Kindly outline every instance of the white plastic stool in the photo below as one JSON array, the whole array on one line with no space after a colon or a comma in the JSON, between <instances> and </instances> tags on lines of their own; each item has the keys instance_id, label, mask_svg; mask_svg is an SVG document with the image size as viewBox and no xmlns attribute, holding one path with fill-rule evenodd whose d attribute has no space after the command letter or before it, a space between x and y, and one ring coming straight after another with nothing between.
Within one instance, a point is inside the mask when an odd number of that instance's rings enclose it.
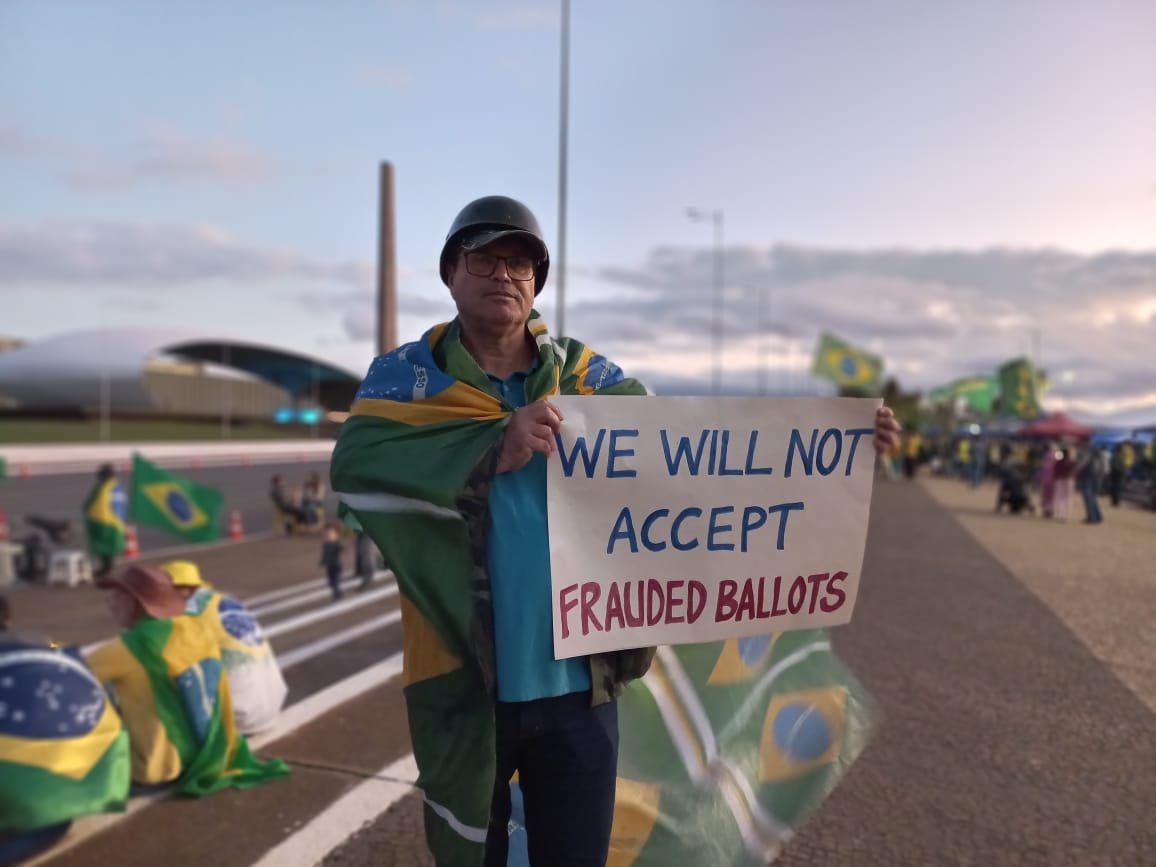
<instances>
[{"instance_id":1,"label":"white plastic stool","mask_svg":"<svg viewBox=\"0 0 1156 867\"><path fill-rule=\"evenodd\" d=\"M22 546L14 543L0 542L0 589L16 582L16 568L15 559Z\"/></svg>"},{"instance_id":2,"label":"white plastic stool","mask_svg":"<svg viewBox=\"0 0 1156 867\"><path fill-rule=\"evenodd\" d=\"M72 550L59 550L52 553L47 584L65 584L70 587L75 587L82 582L92 583L93 578L91 564L84 552Z\"/></svg>"}]
</instances>

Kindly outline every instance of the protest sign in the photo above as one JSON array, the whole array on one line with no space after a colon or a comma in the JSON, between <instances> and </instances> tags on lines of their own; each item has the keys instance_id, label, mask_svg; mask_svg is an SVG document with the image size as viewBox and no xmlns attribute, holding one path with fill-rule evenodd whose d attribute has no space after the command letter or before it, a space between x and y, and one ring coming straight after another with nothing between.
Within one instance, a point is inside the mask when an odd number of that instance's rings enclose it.
<instances>
[{"instance_id":1,"label":"protest sign","mask_svg":"<svg viewBox=\"0 0 1156 867\"><path fill-rule=\"evenodd\" d=\"M863 560L874 468L873 428L878 399L837 398L559 397L550 398L564 416L556 455L547 463L555 657L560 658L641 646L690 643L847 623L854 607Z\"/></svg>"}]
</instances>

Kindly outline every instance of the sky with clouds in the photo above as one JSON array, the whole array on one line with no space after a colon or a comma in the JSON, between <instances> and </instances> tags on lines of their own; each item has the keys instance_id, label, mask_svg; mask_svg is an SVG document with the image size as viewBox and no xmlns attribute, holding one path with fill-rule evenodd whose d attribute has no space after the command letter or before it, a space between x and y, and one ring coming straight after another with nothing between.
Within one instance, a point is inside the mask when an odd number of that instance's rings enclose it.
<instances>
[{"instance_id":1,"label":"sky with clouds","mask_svg":"<svg viewBox=\"0 0 1156 867\"><path fill-rule=\"evenodd\" d=\"M981 0L971 3L746 0L573 0L566 329L665 390L696 391L710 387L712 227L687 218L688 205L725 213L724 388L788 390L815 388L806 372L818 332L827 329L880 354L905 387L930 387L1035 351L1053 379L1052 404L1115 413L1156 404L1156 9L1151 0ZM0 335L30 338L100 325L170 326L285 345L363 372L373 351L378 162L395 165L401 340L453 314L435 263L451 218L470 198L495 192L519 197L536 211L552 248L557 244L559 0L383 0L330 4L293 0L172 4L118 0L78 3L5 0L0 15ZM556 314L551 281L539 305L549 322Z\"/></svg>"}]
</instances>

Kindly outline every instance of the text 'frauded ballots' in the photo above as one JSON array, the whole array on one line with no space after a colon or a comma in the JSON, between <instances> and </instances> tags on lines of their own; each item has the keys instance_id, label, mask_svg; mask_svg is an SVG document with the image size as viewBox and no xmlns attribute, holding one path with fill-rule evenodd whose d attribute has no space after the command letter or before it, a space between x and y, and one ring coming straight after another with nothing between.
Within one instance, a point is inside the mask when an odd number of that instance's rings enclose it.
<instances>
[{"instance_id":1,"label":"text 'frauded ballots'","mask_svg":"<svg viewBox=\"0 0 1156 867\"><path fill-rule=\"evenodd\" d=\"M557 452L547 464L555 655L559 658L642 646L689 643L846 623L851 619L863 561L874 469L873 428L878 399L824 398L582 397L551 397L564 416Z\"/></svg>"}]
</instances>

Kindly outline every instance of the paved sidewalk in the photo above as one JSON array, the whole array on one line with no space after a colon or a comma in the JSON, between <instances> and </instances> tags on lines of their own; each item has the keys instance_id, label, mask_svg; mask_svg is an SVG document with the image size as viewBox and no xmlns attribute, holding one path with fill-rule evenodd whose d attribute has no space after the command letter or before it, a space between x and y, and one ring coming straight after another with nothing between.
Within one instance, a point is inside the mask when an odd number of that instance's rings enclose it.
<instances>
[{"instance_id":1,"label":"paved sidewalk","mask_svg":"<svg viewBox=\"0 0 1156 867\"><path fill-rule=\"evenodd\" d=\"M781 863L795 867L935 867L958 864L979 867L1151 867L1156 864L1156 716L1106 667L1044 602L987 550L920 485L880 483L876 488L864 581L853 625L834 631L836 647L878 700L883 715L876 738L823 808L786 851ZM1039 576L1065 573L1071 556L1064 542L1033 548ZM1110 596L1100 595L1086 604L1110 622L1118 610ZM1153 654L1151 640L1131 648L1131 658ZM1152 605L1152 588L1135 590L1135 599ZM1076 527L1049 527L1043 530L1076 531Z\"/></svg>"}]
</instances>

